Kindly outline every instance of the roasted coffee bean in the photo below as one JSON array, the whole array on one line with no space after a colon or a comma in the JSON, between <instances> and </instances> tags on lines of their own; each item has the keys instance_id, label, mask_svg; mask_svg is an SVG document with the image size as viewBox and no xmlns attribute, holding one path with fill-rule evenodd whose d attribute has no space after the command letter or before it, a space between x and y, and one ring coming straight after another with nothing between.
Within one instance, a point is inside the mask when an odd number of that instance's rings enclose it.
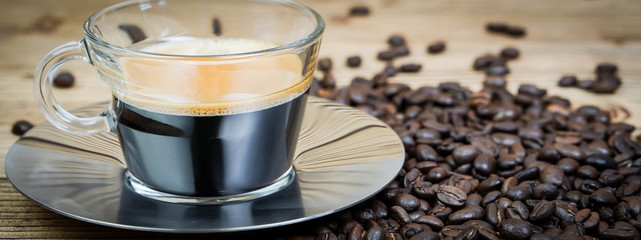
<instances>
[{"instance_id":1,"label":"roasted coffee bean","mask_svg":"<svg viewBox=\"0 0 641 240\"><path fill-rule=\"evenodd\" d=\"M446 47L446 45L444 41L437 41L428 45L427 50L427 52L433 54L440 53L444 51Z\"/></svg>"},{"instance_id":2,"label":"roasted coffee bean","mask_svg":"<svg viewBox=\"0 0 641 240\"><path fill-rule=\"evenodd\" d=\"M368 220L375 220L376 218L375 214L373 210L369 208L363 208L365 209L360 209L352 213L352 217L356 220L361 223L365 223Z\"/></svg>"},{"instance_id":3,"label":"roasted coffee bean","mask_svg":"<svg viewBox=\"0 0 641 240\"><path fill-rule=\"evenodd\" d=\"M614 211L614 216L616 220L621 221L629 221L631 217L630 208L630 206L625 202L620 202L615 206Z\"/></svg>"},{"instance_id":4,"label":"roasted coffee bean","mask_svg":"<svg viewBox=\"0 0 641 240\"><path fill-rule=\"evenodd\" d=\"M318 65L318 70L322 71L323 72L331 71L333 66L332 60L330 58L324 57L326 58L321 58L317 61Z\"/></svg>"},{"instance_id":5,"label":"roasted coffee bean","mask_svg":"<svg viewBox=\"0 0 641 240\"><path fill-rule=\"evenodd\" d=\"M366 16L370 14L370 10L369 7L365 6L354 6L350 8L349 15L352 16Z\"/></svg>"},{"instance_id":6,"label":"roasted coffee bean","mask_svg":"<svg viewBox=\"0 0 641 240\"><path fill-rule=\"evenodd\" d=\"M460 189L461 188L450 186L444 186L437 194L437 196L438 200L447 205L452 206L459 207L465 205L465 204L467 200L467 194Z\"/></svg>"},{"instance_id":7,"label":"roasted coffee bean","mask_svg":"<svg viewBox=\"0 0 641 240\"><path fill-rule=\"evenodd\" d=\"M617 203L618 201L616 197L613 194L602 188L595 191L590 195L590 199L593 203L597 204L608 205L613 205Z\"/></svg>"},{"instance_id":8,"label":"roasted coffee bean","mask_svg":"<svg viewBox=\"0 0 641 240\"><path fill-rule=\"evenodd\" d=\"M393 60L396 56L396 55L393 51L389 50L384 50L386 51L380 51L377 55L377 59L384 61L388 61Z\"/></svg>"},{"instance_id":9,"label":"roasted coffee bean","mask_svg":"<svg viewBox=\"0 0 641 240\"><path fill-rule=\"evenodd\" d=\"M493 172L496 168L496 162L494 158L494 157L489 154L485 153L481 153L476 156L476 157L473 162L473 166L475 170L479 173L484 175L488 175Z\"/></svg>"},{"instance_id":10,"label":"roasted coffee bean","mask_svg":"<svg viewBox=\"0 0 641 240\"><path fill-rule=\"evenodd\" d=\"M327 89L334 89L336 86L336 82L334 77L332 73L330 72L325 72L320 82L322 88Z\"/></svg>"},{"instance_id":11,"label":"roasted coffee bean","mask_svg":"<svg viewBox=\"0 0 641 240\"><path fill-rule=\"evenodd\" d=\"M508 27L505 31L507 34L513 37L523 37L525 34L526 36L526 31L523 27L519 26L508 26Z\"/></svg>"},{"instance_id":12,"label":"roasted coffee bean","mask_svg":"<svg viewBox=\"0 0 641 240\"><path fill-rule=\"evenodd\" d=\"M551 202L543 200L536 204L529 216L529 220L530 219L534 221L545 221L555 214L555 206L554 202Z\"/></svg>"},{"instance_id":13,"label":"roasted coffee bean","mask_svg":"<svg viewBox=\"0 0 641 240\"><path fill-rule=\"evenodd\" d=\"M217 17L215 17L212 22L213 35L214 34L216 36L220 36L222 33L222 27L220 21Z\"/></svg>"},{"instance_id":14,"label":"roasted coffee bean","mask_svg":"<svg viewBox=\"0 0 641 240\"><path fill-rule=\"evenodd\" d=\"M596 82L594 80L590 79L584 79L586 80L581 80L577 82L577 86L578 88L587 90L592 89Z\"/></svg>"},{"instance_id":15,"label":"roasted coffee bean","mask_svg":"<svg viewBox=\"0 0 641 240\"><path fill-rule=\"evenodd\" d=\"M451 223L463 223L467 221L477 219L481 219L483 216L484 209L482 207L473 205L468 205L463 208L457 211L451 213L448 217L448 222Z\"/></svg>"},{"instance_id":16,"label":"roasted coffee bean","mask_svg":"<svg viewBox=\"0 0 641 240\"><path fill-rule=\"evenodd\" d=\"M478 239L479 237L478 229L477 229L473 227L468 227L458 235L455 239L456 240L465 240Z\"/></svg>"},{"instance_id":17,"label":"roasted coffee bean","mask_svg":"<svg viewBox=\"0 0 641 240\"><path fill-rule=\"evenodd\" d=\"M508 190L505 194L505 196L513 200L518 200L522 201L527 199L531 197L531 190L524 186L519 185L512 188Z\"/></svg>"},{"instance_id":18,"label":"roasted coffee bean","mask_svg":"<svg viewBox=\"0 0 641 240\"><path fill-rule=\"evenodd\" d=\"M409 240L439 240L440 238L438 234L432 231L425 231L418 233L409 238Z\"/></svg>"},{"instance_id":19,"label":"roasted coffee bean","mask_svg":"<svg viewBox=\"0 0 641 240\"><path fill-rule=\"evenodd\" d=\"M507 239L527 239L533 234L533 230L531 225L527 222L523 220L516 218L506 219L506 220L502 221L498 229L500 234L502 238Z\"/></svg>"},{"instance_id":20,"label":"roasted coffee bean","mask_svg":"<svg viewBox=\"0 0 641 240\"><path fill-rule=\"evenodd\" d=\"M536 199L540 199L551 200L556 199L559 193L559 191L556 185L548 183L542 183L537 185L533 188L533 192L532 196Z\"/></svg>"},{"instance_id":21,"label":"roasted coffee bean","mask_svg":"<svg viewBox=\"0 0 641 240\"><path fill-rule=\"evenodd\" d=\"M392 77L396 75L397 73L397 71L395 67L391 65L389 65L385 67L383 71L387 76Z\"/></svg>"},{"instance_id":22,"label":"roasted coffee bean","mask_svg":"<svg viewBox=\"0 0 641 240\"><path fill-rule=\"evenodd\" d=\"M549 165L545 167L544 167L540 174L540 181L543 183L548 183L560 186L562 183L565 175L562 169L555 165Z\"/></svg>"},{"instance_id":23,"label":"roasted coffee bean","mask_svg":"<svg viewBox=\"0 0 641 240\"><path fill-rule=\"evenodd\" d=\"M562 220L569 221L573 221L575 213L578 211L575 207L567 202L563 201L560 201L556 200L555 202L554 200L555 206L555 216L561 219Z\"/></svg>"},{"instance_id":24,"label":"roasted coffee bean","mask_svg":"<svg viewBox=\"0 0 641 240\"><path fill-rule=\"evenodd\" d=\"M477 148L472 145L464 145L457 148L452 152L452 156L455 162L460 165L468 163L470 163L476 159L478 152Z\"/></svg>"},{"instance_id":25,"label":"roasted coffee bean","mask_svg":"<svg viewBox=\"0 0 641 240\"><path fill-rule=\"evenodd\" d=\"M387 40L387 42L390 46L395 47L402 46L406 44L406 42L404 37L400 35L391 35Z\"/></svg>"},{"instance_id":26,"label":"roasted coffee bean","mask_svg":"<svg viewBox=\"0 0 641 240\"><path fill-rule=\"evenodd\" d=\"M575 76L571 75L567 75L562 77L561 78L557 83L558 86L561 87L573 87L577 85L578 83L578 81Z\"/></svg>"},{"instance_id":27,"label":"roasted coffee bean","mask_svg":"<svg viewBox=\"0 0 641 240\"><path fill-rule=\"evenodd\" d=\"M502 49L500 53L501 57L502 57L509 60L518 58L520 54L520 51L517 49L512 47L508 47L503 49Z\"/></svg>"},{"instance_id":28,"label":"roasted coffee bean","mask_svg":"<svg viewBox=\"0 0 641 240\"><path fill-rule=\"evenodd\" d=\"M599 172L595 167L587 165L581 165L577 170L576 176L587 179L597 179L599 176Z\"/></svg>"},{"instance_id":29,"label":"roasted coffee bean","mask_svg":"<svg viewBox=\"0 0 641 240\"><path fill-rule=\"evenodd\" d=\"M443 228L444 226L443 221L436 217L431 215L424 215L415 220L414 222L421 224L425 224L429 226L433 229L435 230L439 230Z\"/></svg>"},{"instance_id":30,"label":"roasted coffee bean","mask_svg":"<svg viewBox=\"0 0 641 240\"><path fill-rule=\"evenodd\" d=\"M622 230L611 228L613 229L608 229L599 232L601 237L604 239L609 239L626 240L630 240L635 239L635 232L631 230Z\"/></svg>"},{"instance_id":31,"label":"roasted coffee bean","mask_svg":"<svg viewBox=\"0 0 641 240\"><path fill-rule=\"evenodd\" d=\"M417 160L420 161L436 161L440 158L439 157L438 153L430 146L425 144L420 144L416 146L416 152Z\"/></svg>"},{"instance_id":32,"label":"roasted coffee bean","mask_svg":"<svg viewBox=\"0 0 641 240\"><path fill-rule=\"evenodd\" d=\"M482 203L483 206L488 206L486 205L497 200L502 197L502 193L499 191L490 191L492 192L488 192L483 198Z\"/></svg>"},{"instance_id":33,"label":"roasted coffee bean","mask_svg":"<svg viewBox=\"0 0 641 240\"><path fill-rule=\"evenodd\" d=\"M427 214L434 216L442 220L446 220L448 216L452 213L452 209L449 207L447 207L442 205L438 205L436 206L435 206L427 212Z\"/></svg>"},{"instance_id":34,"label":"roasted coffee bean","mask_svg":"<svg viewBox=\"0 0 641 240\"><path fill-rule=\"evenodd\" d=\"M485 215L485 219L491 224L495 226L499 226L499 225L502 221L506 219L505 213L504 209L499 207L497 203L489 203L486 208Z\"/></svg>"},{"instance_id":35,"label":"roasted coffee bean","mask_svg":"<svg viewBox=\"0 0 641 240\"><path fill-rule=\"evenodd\" d=\"M75 82L75 78L74 77L71 73L67 72L61 72L55 76L53 80L53 84L55 87L62 88L68 88L73 86Z\"/></svg>"},{"instance_id":36,"label":"roasted coffee bean","mask_svg":"<svg viewBox=\"0 0 641 240\"><path fill-rule=\"evenodd\" d=\"M603 169L612 168L612 169L617 168L617 164L616 163L610 156L602 154L594 154L589 156L585 159L585 163L593 166L599 169Z\"/></svg>"},{"instance_id":37,"label":"roasted coffee bean","mask_svg":"<svg viewBox=\"0 0 641 240\"><path fill-rule=\"evenodd\" d=\"M398 232L401 226L400 225L397 221L392 218L388 218L390 219L380 219L376 220L376 223L386 232Z\"/></svg>"},{"instance_id":38,"label":"roasted coffee bean","mask_svg":"<svg viewBox=\"0 0 641 240\"><path fill-rule=\"evenodd\" d=\"M537 179L539 178L539 174L540 172L539 168L535 167L531 167L521 171L514 176L519 182L526 180L530 180Z\"/></svg>"},{"instance_id":39,"label":"roasted coffee bean","mask_svg":"<svg viewBox=\"0 0 641 240\"><path fill-rule=\"evenodd\" d=\"M397 57L399 57L406 56L410 54L410 50L407 46L403 45L401 46L393 47L391 50L393 54Z\"/></svg>"},{"instance_id":40,"label":"roasted coffee bean","mask_svg":"<svg viewBox=\"0 0 641 240\"><path fill-rule=\"evenodd\" d=\"M136 43L140 41L145 40L147 37L143 30L139 27L135 25L131 24L119 24L118 28L126 32L130 39L131 39L132 43Z\"/></svg>"},{"instance_id":41,"label":"roasted coffee bean","mask_svg":"<svg viewBox=\"0 0 641 240\"><path fill-rule=\"evenodd\" d=\"M404 225L410 223L411 221L409 215L405 209L400 206L391 206L389 210L389 215L390 213L392 217L400 223Z\"/></svg>"},{"instance_id":42,"label":"roasted coffee bean","mask_svg":"<svg viewBox=\"0 0 641 240\"><path fill-rule=\"evenodd\" d=\"M360 67L362 61L360 56L352 56L348 57L346 62L347 66L353 68Z\"/></svg>"},{"instance_id":43,"label":"roasted coffee bean","mask_svg":"<svg viewBox=\"0 0 641 240\"><path fill-rule=\"evenodd\" d=\"M492 32L501 33L506 31L508 27L508 25L504 23L498 22L491 22L486 24L486 30L490 32Z\"/></svg>"},{"instance_id":44,"label":"roasted coffee bean","mask_svg":"<svg viewBox=\"0 0 641 240\"><path fill-rule=\"evenodd\" d=\"M13 123L11 132L16 135L20 135L19 136L24 134L32 128L33 128L34 125L31 123L25 120L19 120Z\"/></svg>"},{"instance_id":45,"label":"roasted coffee bean","mask_svg":"<svg viewBox=\"0 0 641 240\"><path fill-rule=\"evenodd\" d=\"M401 72L412 73L418 72L421 70L422 66L421 64L409 63L408 63L400 66L399 69Z\"/></svg>"},{"instance_id":46,"label":"roasted coffee bean","mask_svg":"<svg viewBox=\"0 0 641 240\"><path fill-rule=\"evenodd\" d=\"M563 170L563 171L566 175L570 174L574 174L578 169L580 167L580 163L574 159L570 158L564 158L560 160L555 164L559 167L559 168Z\"/></svg>"},{"instance_id":47,"label":"roasted coffee bean","mask_svg":"<svg viewBox=\"0 0 641 240\"><path fill-rule=\"evenodd\" d=\"M509 209L514 209L515 211L521 219L527 220L530 214L530 212L528 208L523 202L519 201L513 201L510 206Z\"/></svg>"},{"instance_id":48,"label":"roasted coffee bean","mask_svg":"<svg viewBox=\"0 0 641 240\"><path fill-rule=\"evenodd\" d=\"M426 228L424 225L416 223L411 223L404 225L399 231L399 233L407 238L409 238L417 234L426 230Z\"/></svg>"},{"instance_id":49,"label":"roasted coffee bean","mask_svg":"<svg viewBox=\"0 0 641 240\"><path fill-rule=\"evenodd\" d=\"M418 208L420 204L417 197L410 194L403 193L396 195L393 202L404 209L408 212L414 211L414 210L418 209Z\"/></svg>"},{"instance_id":50,"label":"roasted coffee bean","mask_svg":"<svg viewBox=\"0 0 641 240\"><path fill-rule=\"evenodd\" d=\"M485 73L488 75L506 75L510 73L510 71L508 67L506 66L501 65L497 66L491 66L486 69Z\"/></svg>"}]
</instances>

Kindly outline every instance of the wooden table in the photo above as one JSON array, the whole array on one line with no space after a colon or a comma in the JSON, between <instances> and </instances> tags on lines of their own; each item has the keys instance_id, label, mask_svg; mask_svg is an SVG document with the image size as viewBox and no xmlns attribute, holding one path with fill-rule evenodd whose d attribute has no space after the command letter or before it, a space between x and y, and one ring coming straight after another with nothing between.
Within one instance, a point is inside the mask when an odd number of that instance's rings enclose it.
<instances>
[{"instance_id":1,"label":"wooden table","mask_svg":"<svg viewBox=\"0 0 641 240\"><path fill-rule=\"evenodd\" d=\"M371 77L383 67L383 63L375 59L377 52L386 48L385 42L388 36L395 33L403 34L408 40L412 54L395 62L399 64L413 62L423 64L423 70L417 74L406 74L395 77L392 81L406 83L413 87L437 84L442 81L458 81L474 90L479 90L484 74L470 70L474 57L487 53L498 53L503 46L514 46L521 50L521 58L510 63L509 88L514 91L520 83L532 83L549 89L548 93L569 98L576 104L597 104L609 109L624 107L633 114L627 121L636 126L641 126L641 2L633 0L502 1L494 0L461 1L445 0L378 0L374 1L306 0L301 1L320 12L328 22L320 56L334 59L335 73L339 85L345 85L355 76ZM11 126L16 120L25 119L37 124L44 121L33 99L32 82L35 67L46 53L60 44L82 38L81 25L90 14L116 1L50 0L0 0L0 238L64 238L165 238L212 237L205 235L189 236L128 231L93 225L57 215L31 202L15 190L8 181L4 172L4 160L9 149L19 137L11 134ZM71 109L110 98L110 91L98 78L94 70L84 63L67 65L78 80L74 88L54 91L61 105ZM575 74L582 79L594 77L593 68L600 62L618 63L624 86L614 95L597 95L580 90L556 87L556 82L563 74ZM519 39L487 33L483 27L490 21L502 21L527 27L527 36ZM441 39L447 41L447 49L443 54L431 55L424 53L427 43ZM349 7L363 3L372 8L372 15L364 17L346 17ZM352 69L345 67L345 58L351 55L361 55L364 61L360 68ZM228 235L214 235L222 238Z\"/></svg>"}]
</instances>

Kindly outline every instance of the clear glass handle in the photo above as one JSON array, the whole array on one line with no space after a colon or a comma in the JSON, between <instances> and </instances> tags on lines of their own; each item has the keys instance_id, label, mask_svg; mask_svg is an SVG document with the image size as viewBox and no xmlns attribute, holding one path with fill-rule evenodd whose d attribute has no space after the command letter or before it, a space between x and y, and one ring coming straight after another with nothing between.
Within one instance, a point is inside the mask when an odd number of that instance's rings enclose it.
<instances>
[{"instance_id":1,"label":"clear glass handle","mask_svg":"<svg viewBox=\"0 0 641 240\"><path fill-rule=\"evenodd\" d=\"M54 49L45 56L36 69L34 87L35 99L47 120L60 129L69 132L81 135L85 135L105 131L111 130L107 116L109 111L107 109L102 113L98 115L87 117L82 117L71 113L65 109L58 103L53 95L52 87L54 75L60 67L65 63L72 60L81 60L91 64L86 52L84 40L80 41L75 41L64 44Z\"/></svg>"}]
</instances>

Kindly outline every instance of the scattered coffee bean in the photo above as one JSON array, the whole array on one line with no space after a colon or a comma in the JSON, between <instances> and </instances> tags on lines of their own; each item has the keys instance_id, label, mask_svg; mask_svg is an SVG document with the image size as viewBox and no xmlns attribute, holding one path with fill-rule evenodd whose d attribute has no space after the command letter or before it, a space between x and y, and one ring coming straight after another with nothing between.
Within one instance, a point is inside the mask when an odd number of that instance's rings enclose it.
<instances>
[{"instance_id":1,"label":"scattered coffee bean","mask_svg":"<svg viewBox=\"0 0 641 240\"><path fill-rule=\"evenodd\" d=\"M402 72L411 73L419 72L421 70L422 66L421 64L407 63L409 64L404 64L400 66L399 70Z\"/></svg>"},{"instance_id":2,"label":"scattered coffee bean","mask_svg":"<svg viewBox=\"0 0 641 240\"><path fill-rule=\"evenodd\" d=\"M362 61L360 56L352 56L348 57L346 62L348 67L355 68L360 67Z\"/></svg>"},{"instance_id":3,"label":"scattered coffee bean","mask_svg":"<svg viewBox=\"0 0 641 240\"><path fill-rule=\"evenodd\" d=\"M369 7L365 6L354 6L350 8L349 15L352 16L366 16L370 14L370 10Z\"/></svg>"},{"instance_id":4,"label":"scattered coffee bean","mask_svg":"<svg viewBox=\"0 0 641 240\"><path fill-rule=\"evenodd\" d=\"M222 33L222 27L220 21L217 17L215 17L212 22L213 34L216 36L220 36Z\"/></svg>"},{"instance_id":5,"label":"scattered coffee bean","mask_svg":"<svg viewBox=\"0 0 641 240\"><path fill-rule=\"evenodd\" d=\"M517 49L512 47L508 47L503 49L502 49L500 53L501 57L502 57L509 60L518 58L520 54L520 51Z\"/></svg>"},{"instance_id":6,"label":"scattered coffee bean","mask_svg":"<svg viewBox=\"0 0 641 240\"><path fill-rule=\"evenodd\" d=\"M73 86L75 82L75 78L74 77L71 73L67 72L61 72L55 76L53 80L53 84L55 87L62 88L68 88Z\"/></svg>"},{"instance_id":7,"label":"scattered coffee bean","mask_svg":"<svg viewBox=\"0 0 641 240\"><path fill-rule=\"evenodd\" d=\"M486 25L486 29L488 32L495 33L499 33L504 34L515 37L522 37L526 34L526 30L522 27L521 26L509 25L504 23L496 22L491 22Z\"/></svg>"},{"instance_id":8,"label":"scattered coffee bean","mask_svg":"<svg viewBox=\"0 0 641 240\"><path fill-rule=\"evenodd\" d=\"M572 87L577 85L578 83L578 81L576 77L572 75L567 75L565 76L564 76L559 80L557 85L561 87Z\"/></svg>"},{"instance_id":9,"label":"scattered coffee bean","mask_svg":"<svg viewBox=\"0 0 641 240\"><path fill-rule=\"evenodd\" d=\"M33 124L25 120L17 120L12 126L12 133L19 136L24 134L32 128L33 128Z\"/></svg>"},{"instance_id":10,"label":"scattered coffee bean","mask_svg":"<svg viewBox=\"0 0 641 240\"><path fill-rule=\"evenodd\" d=\"M443 52L446 48L446 45L444 41L437 41L428 45L427 50L428 53L434 54Z\"/></svg>"},{"instance_id":11,"label":"scattered coffee bean","mask_svg":"<svg viewBox=\"0 0 641 240\"><path fill-rule=\"evenodd\" d=\"M406 43L405 39L403 36L399 35L393 35L388 38L387 42L391 47L395 47L404 46Z\"/></svg>"},{"instance_id":12,"label":"scattered coffee bean","mask_svg":"<svg viewBox=\"0 0 641 240\"><path fill-rule=\"evenodd\" d=\"M133 43L137 43L138 42L146 39L147 37L143 30L139 27L135 25L131 24L119 24L118 28L126 32Z\"/></svg>"},{"instance_id":13,"label":"scattered coffee bean","mask_svg":"<svg viewBox=\"0 0 641 240\"><path fill-rule=\"evenodd\" d=\"M322 58L318 60L318 70L322 71L323 72L331 71L332 69L333 64L331 59L329 58Z\"/></svg>"}]
</instances>

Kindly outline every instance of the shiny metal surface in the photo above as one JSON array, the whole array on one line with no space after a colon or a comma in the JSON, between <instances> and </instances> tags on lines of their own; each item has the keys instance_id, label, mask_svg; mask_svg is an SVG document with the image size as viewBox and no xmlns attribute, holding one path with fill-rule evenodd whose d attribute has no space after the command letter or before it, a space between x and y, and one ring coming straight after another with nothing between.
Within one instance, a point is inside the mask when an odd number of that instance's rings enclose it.
<instances>
[{"instance_id":1,"label":"shiny metal surface","mask_svg":"<svg viewBox=\"0 0 641 240\"><path fill-rule=\"evenodd\" d=\"M280 191L258 199L230 204L210 205L193 205L168 203L144 197L134 192L125 177L125 165L117 138L114 134L104 133L82 137L63 132L47 123L38 126L31 130L11 147L6 160L6 173L12 184L27 197L52 211L77 219L97 224L128 229L165 232L224 232L259 229L291 224L327 215L349 207L375 194L391 181L401 168L404 157L404 149L396 134L383 123L373 117L352 108L322 99L310 97L306 110L298 143L294 165L296 179L292 183ZM96 105L79 110L79 114L103 108Z\"/></svg>"}]
</instances>

